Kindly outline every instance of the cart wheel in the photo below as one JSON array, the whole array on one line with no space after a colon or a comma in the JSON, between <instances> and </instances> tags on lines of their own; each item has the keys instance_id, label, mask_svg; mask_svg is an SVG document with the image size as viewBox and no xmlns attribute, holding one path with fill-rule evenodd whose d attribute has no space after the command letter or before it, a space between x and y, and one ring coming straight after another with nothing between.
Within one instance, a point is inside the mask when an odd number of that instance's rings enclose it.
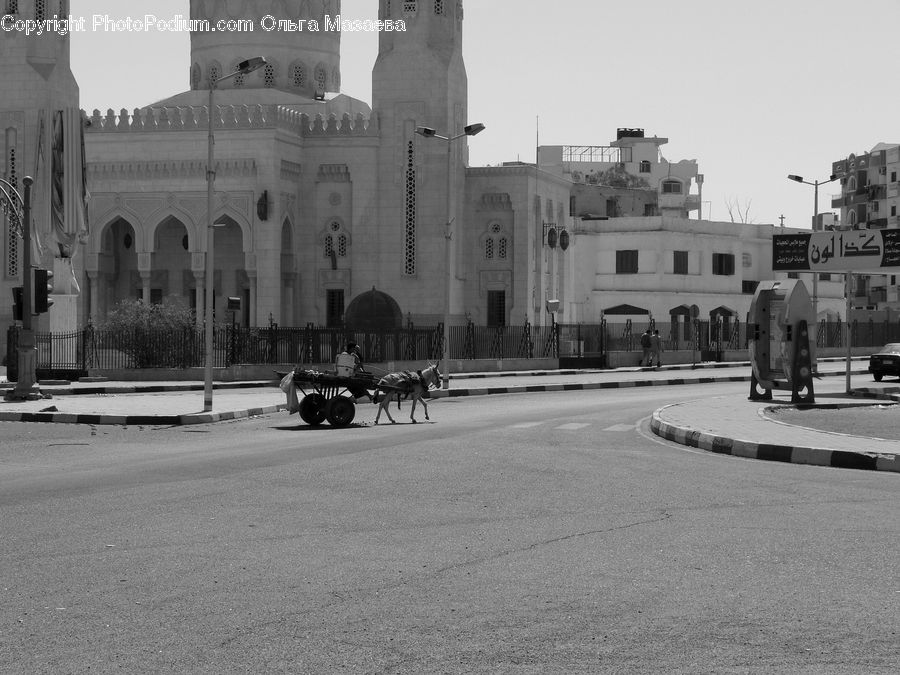
<instances>
[{"instance_id":1,"label":"cart wheel","mask_svg":"<svg viewBox=\"0 0 900 675\"><path fill-rule=\"evenodd\" d=\"M880 382L883 378L883 374L880 372L875 372L874 374L873 372L873 377L876 382Z\"/></svg>"},{"instance_id":2,"label":"cart wheel","mask_svg":"<svg viewBox=\"0 0 900 675\"><path fill-rule=\"evenodd\" d=\"M325 409L325 413L330 424L334 427L344 427L349 425L352 421L355 415L355 404L350 398L342 396L335 396L329 400Z\"/></svg>"},{"instance_id":3,"label":"cart wheel","mask_svg":"<svg viewBox=\"0 0 900 675\"><path fill-rule=\"evenodd\" d=\"M320 393L312 393L305 396L300 402L299 415L309 425L314 426L322 424L326 417L326 400Z\"/></svg>"}]
</instances>

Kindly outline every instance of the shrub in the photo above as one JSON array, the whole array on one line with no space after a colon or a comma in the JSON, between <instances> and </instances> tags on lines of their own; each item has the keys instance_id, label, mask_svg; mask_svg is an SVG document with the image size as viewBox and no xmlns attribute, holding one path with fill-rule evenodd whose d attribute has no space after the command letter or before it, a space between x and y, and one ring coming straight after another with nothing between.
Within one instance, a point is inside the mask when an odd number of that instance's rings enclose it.
<instances>
[{"instance_id":1,"label":"shrub","mask_svg":"<svg viewBox=\"0 0 900 675\"><path fill-rule=\"evenodd\" d=\"M159 367L189 367L199 363L201 338L195 327L195 317L193 311L176 303L167 302L147 305L143 301L128 299L119 302L113 310L97 326L99 344L102 348L119 350L129 355L135 368Z\"/></svg>"}]
</instances>

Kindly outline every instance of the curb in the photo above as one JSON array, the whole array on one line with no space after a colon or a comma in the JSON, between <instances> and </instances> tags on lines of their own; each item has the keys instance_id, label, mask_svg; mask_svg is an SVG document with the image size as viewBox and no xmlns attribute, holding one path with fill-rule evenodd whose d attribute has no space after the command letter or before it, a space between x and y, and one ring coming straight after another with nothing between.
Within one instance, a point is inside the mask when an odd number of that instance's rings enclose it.
<instances>
[{"instance_id":1,"label":"curb","mask_svg":"<svg viewBox=\"0 0 900 675\"><path fill-rule=\"evenodd\" d=\"M429 392L429 398L457 397L461 396L564 391L662 386L669 386L718 383L723 382L751 382L751 376L730 376L718 377L710 376L690 378L678 378L624 381L576 384L537 385L440 390L433 390ZM844 377L847 373L841 372L821 373L819 377ZM851 370L851 375L867 374L868 370Z\"/></svg>"},{"instance_id":2,"label":"curb","mask_svg":"<svg viewBox=\"0 0 900 675\"><path fill-rule=\"evenodd\" d=\"M126 415L80 414L53 412L0 412L0 422L62 423L66 424L170 426L204 424L243 418L277 412L287 408L283 403L275 406L261 407L216 413L201 413L181 415ZM732 375L728 376L708 376L685 378L655 379L574 384L529 385L502 387L473 388L429 391L427 398L442 398L483 395L612 389L707 384L726 382L750 382L750 375ZM128 394L203 391L203 383L167 385L125 385L52 389L46 392L52 395L110 394ZM274 382L245 382L216 384L216 389L244 389L277 386ZM845 376L844 372L822 373L822 376ZM852 375L865 374L868 370L850 370Z\"/></svg>"},{"instance_id":3,"label":"curb","mask_svg":"<svg viewBox=\"0 0 900 675\"><path fill-rule=\"evenodd\" d=\"M235 411L228 411L217 413L203 413L180 415L124 415L78 414L55 412L0 412L0 422L19 422L104 425L133 426L182 426L212 423L245 418L278 412L287 408L283 403L273 406L268 406Z\"/></svg>"},{"instance_id":4,"label":"curb","mask_svg":"<svg viewBox=\"0 0 900 675\"><path fill-rule=\"evenodd\" d=\"M900 472L900 455L879 455L802 446L793 446L759 443L703 433L689 428L681 427L663 421L661 415L670 406L666 406L654 412L650 424L651 430L660 437L679 444L704 450L717 454L722 454L745 458L788 463L866 470Z\"/></svg>"}]
</instances>

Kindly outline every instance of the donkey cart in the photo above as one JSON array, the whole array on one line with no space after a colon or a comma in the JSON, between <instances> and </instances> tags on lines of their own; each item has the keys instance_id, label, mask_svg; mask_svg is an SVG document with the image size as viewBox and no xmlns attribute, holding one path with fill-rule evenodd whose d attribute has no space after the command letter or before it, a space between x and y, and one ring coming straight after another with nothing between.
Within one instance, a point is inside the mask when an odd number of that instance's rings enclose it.
<instances>
[{"instance_id":1,"label":"donkey cart","mask_svg":"<svg viewBox=\"0 0 900 675\"><path fill-rule=\"evenodd\" d=\"M351 375L337 375L333 373L296 369L293 375L293 381L298 391L302 393L299 405L299 416L308 424L312 426L321 425L326 419L332 427L346 427L354 420L356 408L356 399L372 395L377 389L378 379L375 375L365 372L358 372Z\"/></svg>"}]
</instances>

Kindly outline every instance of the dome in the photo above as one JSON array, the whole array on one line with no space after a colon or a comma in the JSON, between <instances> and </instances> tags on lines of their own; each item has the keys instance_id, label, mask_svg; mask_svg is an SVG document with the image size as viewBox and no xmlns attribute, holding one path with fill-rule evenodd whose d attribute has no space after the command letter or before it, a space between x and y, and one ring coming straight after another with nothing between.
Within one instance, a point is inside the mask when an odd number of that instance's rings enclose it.
<instances>
[{"instance_id":1,"label":"dome","mask_svg":"<svg viewBox=\"0 0 900 675\"><path fill-rule=\"evenodd\" d=\"M210 30L192 30L191 35L191 89L208 89L210 80L235 72L238 62L257 56L264 56L268 63L266 67L244 76L235 77L219 84L217 88L274 88L311 96L317 92L336 92L340 90L340 30L327 30L327 22L340 14L340 0L190 0L190 20L208 22ZM215 30L222 22L232 22L226 25L235 30ZM318 30L310 30L312 20L316 22ZM238 30L244 24L245 30Z\"/></svg>"},{"instance_id":2,"label":"dome","mask_svg":"<svg viewBox=\"0 0 900 675\"><path fill-rule=\"evenodd\" d=\"M345 313L345 323L347 327L356 330L388 330L402 327L402 313L398 304L391 296L374 288L371 290L361 294L352 300Z\"/></svg>"}]
</instances>

